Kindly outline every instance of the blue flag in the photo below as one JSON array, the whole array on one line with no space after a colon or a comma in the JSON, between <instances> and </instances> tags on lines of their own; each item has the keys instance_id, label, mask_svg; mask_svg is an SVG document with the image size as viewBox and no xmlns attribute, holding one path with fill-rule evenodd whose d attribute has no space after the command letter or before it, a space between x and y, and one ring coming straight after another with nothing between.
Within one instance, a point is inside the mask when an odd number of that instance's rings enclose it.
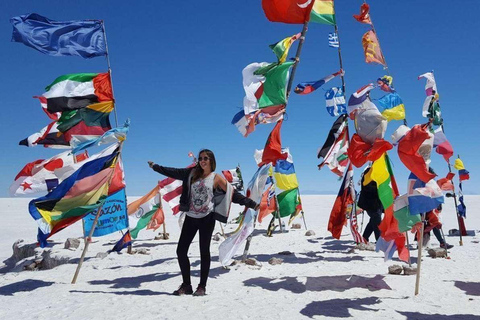
<instances>
[{"instance_id":1,"label":"blue flag","mask_svg":"<svg viewBox=\"0 0 480 320\"><path fill-rule=\"evenodd\" d=\"M98 56L106 55L106 43L102 26L102 22L98 20L91 20L55 21L37 14L34 13L15 17L9 19L13 26L12 42L20 42L45 54L53 56L79 56L85 58L90 58Z\"/></svg>"}]
</instances>

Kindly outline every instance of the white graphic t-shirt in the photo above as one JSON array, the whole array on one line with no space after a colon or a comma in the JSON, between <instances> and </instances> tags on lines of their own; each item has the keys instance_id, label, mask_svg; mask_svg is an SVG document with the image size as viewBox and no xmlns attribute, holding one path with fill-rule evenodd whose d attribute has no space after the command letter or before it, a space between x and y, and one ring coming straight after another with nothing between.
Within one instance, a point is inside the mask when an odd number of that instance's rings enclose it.
<instances>
[{"instance_id":1,"label":"white graphic t-shirt","mask_svg":"<svg viewBox=\"0 0 480 320\"><path fill-rule=\"evenodd\" d=\"M205 178L197 180L191 186L190 210L186 214L191 217L196 218L202 218L206 216L213 211L213 188L215 173L211 173L210 175Z\"/></svg>"}]
</instances>

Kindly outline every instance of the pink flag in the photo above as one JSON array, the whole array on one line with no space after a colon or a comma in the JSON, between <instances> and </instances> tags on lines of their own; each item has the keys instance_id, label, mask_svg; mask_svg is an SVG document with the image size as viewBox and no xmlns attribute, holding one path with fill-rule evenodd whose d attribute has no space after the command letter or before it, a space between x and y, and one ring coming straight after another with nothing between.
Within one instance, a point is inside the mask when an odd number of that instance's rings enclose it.
<instances>
[{"instance_id":1,"label":"pink flag","mask_svg":"<svg viewBox=\"0 0 480 320\"><path fill-rule=\"evenodd\" d=\"M386 66L385 60L380 47L378 40L374 31L370 30L371 31L366 32L362 38L362 43L364 50L366 63L377 63Z\"/></svg>"}]
</instances>

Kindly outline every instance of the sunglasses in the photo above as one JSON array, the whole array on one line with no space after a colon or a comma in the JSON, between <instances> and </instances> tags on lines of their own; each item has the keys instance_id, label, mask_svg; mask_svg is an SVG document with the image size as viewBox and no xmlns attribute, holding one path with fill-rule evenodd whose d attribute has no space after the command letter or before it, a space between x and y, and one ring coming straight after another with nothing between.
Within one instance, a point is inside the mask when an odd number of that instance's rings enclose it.
<instances>
[{"instance_id":1,"label":"sunglasses","mask_svg":"<svg viewBox=\"0 0 480 320\"><path fill-rule=\"evenodd\" d=\"M211 158L207 157L200 157L199 156L198 161L207 161Z\"/></svg>"}]
</instances>

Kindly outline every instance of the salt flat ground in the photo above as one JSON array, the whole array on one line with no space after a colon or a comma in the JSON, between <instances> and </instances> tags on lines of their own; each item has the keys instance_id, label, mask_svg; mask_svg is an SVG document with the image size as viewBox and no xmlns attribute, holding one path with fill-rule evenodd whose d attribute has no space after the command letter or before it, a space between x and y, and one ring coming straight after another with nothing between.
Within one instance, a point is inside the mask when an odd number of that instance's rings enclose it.
<instances>
[{"instance_id":1,"label":"salt flat ground","mask_svg":"<svg viewBox=\"0 0 480 320\"><path fill-rule=\"evenodd\" d=\"M175 251L180 229L175 217L166 208L166 225L170 240L152 240L156 233L144 230L134 245L134 249L147 248L150 254L110 254L105 259L95 258L96 254L111 249L119 234L95 239L90 246L76 285L70 283L76 268L76 264L65 264L50 270L36 271L10 271L0 262L0 319L217 319L289 319L312 318L413 319L480 319L480 238L478 234L480 227L480 196L467 196L467 230L476 230L477 236L464 237L463 246L459 246L459 238L447 236L447 241L456 246L450 250L450 259L433 259L424 255L421 267L420 295L414 296L415 276L388 275L388 265L404 263L396 259L384 263L383 253L364 251L347 252L354 246L348 227L344 229L341 240L332 239L327 231L328 218L335 196L303 196L307 226L317 234L307 237L304 229L275 234L271 237L265 237L266 222L256 228L250 249L250 256L258 260L260 266L237 265L224 270L218 261L218 247L220 242L212 241L212 263L206 297L178 296L170 294L181 282ZM0 260L4 261L12 255L12 245L17 238L33 244L36 236L36 225L29 215L27 209L28 199L1 199ZM53 250L67 256L80 257L83 246L75 251L62 249L66 238L81 236L81 224L78 223L53 237L54 243ZM453 200L447 198L443 213L444 231L457 228ZM197 237L190 250L194 286L199 282L199 254ZM272 256L285 259L282 265L271 265L267 262ZM238 225L227 224L224 231L231 232ZM233 206L231 218L237 215L241 208ZM294 254L285 256L277 254L286 249ZM412 262L416 263L417 249L412 252ZM439 246L432 234L431 247ZM216 232L221 230L217 222Z\"/></svg>"}]
</instances>

